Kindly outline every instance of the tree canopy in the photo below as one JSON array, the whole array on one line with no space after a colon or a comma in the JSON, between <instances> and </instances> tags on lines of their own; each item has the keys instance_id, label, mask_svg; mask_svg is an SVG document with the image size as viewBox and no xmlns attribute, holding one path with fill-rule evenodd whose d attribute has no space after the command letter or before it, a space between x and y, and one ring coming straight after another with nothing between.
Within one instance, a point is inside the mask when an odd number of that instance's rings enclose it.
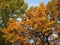
<instances>
[{"instance_id":1,"label":"tree canopy","mask_svg":"<svg viewBox=\"0 0 60 45\"><path fill-rule=\"evenodd\" d=\"M8 23L9 18L14 18L15 19L22 16L25 12L28 6L28 4L23 1L25 0L0 0L0 28L6 27L7 25L7 21Z\"/></svg>"},{"instance_id":2,"label":"tree canopy","mask_svg":"<svg viewBox=\"0 0 60 45\"><path fill-rule=\"evenodd\" d=\"M23 3L23 0L20 0L20 2L17 0L9 0L5 2L5 0L4 1L5 3L9 1L11 1L11 2L7 3L12 5L12 7L8 6L7 5L8 8L7 9L9 10L9 11L5 10L6 11L8 11L5 13L11 16L9 17L7 21L6 21L8 26L6 28L4 27L0 32L1 33L2 33L1 39L4 39L5 44L7 42L8 42L15 45L15 44L18 45L59 45L60 37L60 17L59 19L60 15L59 12L60 14L59 10L58 10L60 5L58 4L60 4L59 1L60 0L53 0L47 3L49 4L46 5L45 6L43 2L39 4L41 5L34 7L33 6L26 10L25 9L27 8L26 5L27 7L26 3ZM22 15L21 19L23 20L20 21L16 21L15 19L17 18L15 17L16 18L10 17L13 16L9 14L12 13L14 16L16 14L19 18L19 15ZM5 17L3 15L5 14L4 11L0 13L3 13L1 16ZM1 9L5 9L7 8L1 8ZM13 11L11 12L10 12L11 9ZM13 6L18 6L16 7ZM15 1L17 2L14 2ZM19 5L20 4L22 5ZM19 12L20 11L22 12ZM7 13L8 12L10 13Z\"/></svg>"}]
</instances>

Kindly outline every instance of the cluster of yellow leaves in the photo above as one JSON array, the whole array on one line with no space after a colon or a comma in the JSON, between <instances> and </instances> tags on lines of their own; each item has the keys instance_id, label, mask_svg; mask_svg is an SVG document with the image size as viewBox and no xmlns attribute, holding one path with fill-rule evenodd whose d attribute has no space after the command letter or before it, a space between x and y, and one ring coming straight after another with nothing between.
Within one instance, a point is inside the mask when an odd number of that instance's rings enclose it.
<instances>
[{"instance_id":1,"label":"cluster of yellow leaves","mask_svg":"<svg viewBox=\"0 0 60 45\"><path fill-rule=\"evenodd\" d=\"M24 22L15 22L11 17L8 22L8 27L3 29L2 31L4 34L3 33L2 38L5 38L5 40L10 42L11 43L12 42L13 44L16 40L25 41L28 39L25 37L21 37L25 34L21 35L21 32L26 33L24 32L28 29L22 25L24 25Z\"/></svg>"},{"instance_id":2,"label":"cluster of yellow leaves","mask_svg":"<svg viewBox=\"0 0 60 45\"><path fill-rule=\"evenodd\" d=\"M46 16L45 10L46 12L47 9L44 5L44 3L41 3L39 7L37 7L36 12L35 10L36 15L45 16ZM39 13L38 14L38 12L39 12Z\"/></svg>"},{"instance_id":3,"label":"cluster of yellow leaves","mask_svg":"<svg viewBox=\"0 0 60 45\"><path fill-rule=\"evenodd\" d=\"M31 25L33 24L32 20L27 19L26 22L26 24Z\"/></svg>"}]
</instances>

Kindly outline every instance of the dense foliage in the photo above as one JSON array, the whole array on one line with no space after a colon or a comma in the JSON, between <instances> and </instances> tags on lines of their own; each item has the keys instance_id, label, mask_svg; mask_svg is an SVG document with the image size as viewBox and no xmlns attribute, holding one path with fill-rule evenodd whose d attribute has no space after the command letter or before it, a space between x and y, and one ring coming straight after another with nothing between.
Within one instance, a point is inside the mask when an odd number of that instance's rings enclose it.
<instances>
[{"instance_id":1,"label":"dense foliage","mask_svg":"<svg viewBox=\"0 0 60 45\"><path fill-rule=\"evenodd\" d=\"M27 13L23 13L25 14L20 18L23 20L19 21L16 21L13 17L9 17L8 20L9 21L6 21L8 26L6 28L4 27L0 32L1 33L2 33L1 39L0 40L3 39L4 39L4 43L10 43L12 45L12 44L15 45L59 45L60 37L60 15L59 12L60 14L59 9L60 4L59 6L60 3L59 2L60 0L53 0L49 2L48 3L45 7L44 3L40 3L40 5L36 7L31 7L25 12ZM22 8L23 11L21 12L25 11L26 8ZM11 14L15 14L15 8L16 9L14 6L14 12L13 10L14 13ZM20 11L18 14L19 16L21 14L22 15ZM12 1L14 0L10 0ZM14 3L15 5L15 2Z\"/></svg>"},{"instance_id":2,"label":"dense foliage","mask_svg":"<svg viewBox=\"0 0 60 45\"><path fill-rule=\"evenodd\" d=\"M25 0L0 0L0 28L7 27L7 23L9 18L14 18L15 19L19 17L24 14L28 6L28 4L23 1Z\"/></svg>"}]
</instances>

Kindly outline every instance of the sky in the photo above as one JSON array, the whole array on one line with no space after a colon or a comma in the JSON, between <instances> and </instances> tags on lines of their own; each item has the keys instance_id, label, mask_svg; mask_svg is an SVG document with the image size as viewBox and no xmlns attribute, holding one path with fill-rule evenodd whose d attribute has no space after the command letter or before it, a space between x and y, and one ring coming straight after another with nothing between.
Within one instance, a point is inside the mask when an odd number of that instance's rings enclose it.
<instances>
[{"instance_id":1,"label":"sky","mask_svg":"<svg viewBox=\"0 0 60 45\"><path fill-rule=\"evenodd\" d=\"M31 6L35 6L33 7L37 6L42 2L44 2L44 4L47 4L49 0L23 0L28 3L28 8Z\"/></svg>"}]
</instances>

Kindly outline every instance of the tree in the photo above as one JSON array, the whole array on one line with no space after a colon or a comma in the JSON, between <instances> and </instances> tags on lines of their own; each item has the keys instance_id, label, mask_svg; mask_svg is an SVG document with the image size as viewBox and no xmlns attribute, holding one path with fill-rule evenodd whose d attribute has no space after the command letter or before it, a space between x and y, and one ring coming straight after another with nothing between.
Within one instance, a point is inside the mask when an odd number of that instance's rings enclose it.
<instances>
[{"instance_id":1,"label":"tree","mask_svg":"<svg viewBox=\"0 0 60 45\"><path fill-rule=\"evenodd\" d=\"M0 0L0 30L5 29L3 28L8 27L8 24L7 23L10 18L14 18L15 21L18 17L19 18L25 13L28 6L28 4L23 1L25 0ZM4 39L0 39L0 42L1 45L4 45L3 43L4 41ZM2 33L0 33L0 38L1 38ZM7 43L6 45L8 45ZM2 43L2 44L1 44L1 43Z\"/></svg>"},{"instance_id":2,"label":"tree","mask_svg":"<svg viewBox=\"0 0 60 45\"><path fill-rule=\"evenodd\" d=\"M27 18L30 22L30 24L27 24L32 28L30 33L34 36L33 37L35 36L36 38L39 37L44 39L42 41L46 40L44 41L48 42L48 38L52 33L52 27L55 25L56 21L52 20L50 22L47 16L49 15L46 15L47 7L46 8L42 2L40 5L40 6L37 7L35 11L29 11L29 13L27 13ZM42 44L44 45L44 43ZM42 38L42 36L43 36L43 37ZM45 38L46 38L46 39L45 40Z\"/></svg>"},{"instance_id":3,"label":"tree","mask_svg":"<svg viewBox=\"0 0 60 45\"><path fill-rule=\"evenodd\" d=\"M40 3L40 5L39 6L34 8L35 7L31 7L31 8L27 10L26 14L22 16L22 21L18 22L14 21L11 17L8 22L8 27L3 29L3 30L0 31L3 33L2 38L5 39L5 42L13 43L18 42L20 43L20 45L26 44L27 42L27 45L29 45L28 42L29 44L30 42L30 45L33 45L32 43L36 43L37 45L39 44L40 45L46 45L44 44L49 45L50 43L50 42L55 42L55 40L59 39L60 38L59 34L60 35L59 33L60 31L59 32L60 28L59 29L60 25L57 25L56 20L52 19L56 17L50 15L48 16L47 14L50 14L49 9L47 6L44 6L44 3ZM50 21L49 19L49 16L51 16L52 17ZM31 41L32 38L33 41ZM41 44L38 43L39 41L40 43ZM51 39L52 38L54 39ZM36 41L37 41L38 42L36 42ZM51 43L52 44L54 43Z\"/></svg>"},{"instance_id":4,"label":"tree","mask_svg":"<svg viewBox=\"0 0 60 45\"><path fill-rule=\"evenodd\" d=\"M6 27L7 25L7 21L8 23L9 18L14 18L15 19L19 17L21 17L21 14L22 16L25 12L28 6L28 4L23 1L25 0L0 0L0 28Z\"/></svg>"},{"instance_id":5,"label":"tree","mask_svg":"<svg viewBox=\"0 0 60 45\"><path fill-rule=\"evenodd\" d=\"M46 37L46 41L48 44L48 38L50 35L51 33L52 35L51 29L52 31L52 26L56 25L55 24L55 21L48 21L47 15L46 14L46 10L47 10L43 3L41 3L40 6L39 6L34 10L30 10L34 8L29 9L26 14L26 16L25 14L22 18L22 21L18 23L13 21L13 20L8 21L8 27L3 29L2 32L3 33L5 34L2 35L3 39L4 37L6 41L13 42L17 41L18 39L21 43L22 40L22 43L25 39L23 38L26 38L26 42L27 40L28 38L28 40L32 38L37 38L38 36L41 40L42 44L41 45L43 44L44 45L45 39ZM11 22L10 23L10 21L11 21ZM9 40L10 40L11 41L9 41ZM44 41L44 42L43 43L43 41Z\"/></svg>"}]
</instances>

